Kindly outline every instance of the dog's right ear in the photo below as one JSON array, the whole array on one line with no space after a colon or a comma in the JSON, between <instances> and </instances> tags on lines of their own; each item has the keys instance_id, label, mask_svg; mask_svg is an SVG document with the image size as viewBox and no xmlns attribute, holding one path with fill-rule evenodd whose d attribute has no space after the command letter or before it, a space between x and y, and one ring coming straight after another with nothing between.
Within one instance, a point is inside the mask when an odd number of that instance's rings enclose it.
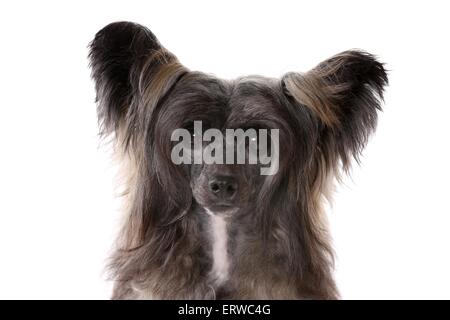
<instances>
[{"instance_id":1,"label":"dog's right ear","mask_svg":"<svg viewBox=\"0 0 450 320\"><path fill-rule=\"evenodd\" d=\"M140 25L130 22L117 22L108 25L98 32L90 45L89 59L96 88L96 100L98 104L98 115L102 133L107 134L119 129L127 117L136 117L137 108L145 96L156 104L180 74L185 72L184 68L179 64L175 56L162 47L157 39L150 30ZM128 124L132 126L137 124Z\"/></svg>"}]
</instances>

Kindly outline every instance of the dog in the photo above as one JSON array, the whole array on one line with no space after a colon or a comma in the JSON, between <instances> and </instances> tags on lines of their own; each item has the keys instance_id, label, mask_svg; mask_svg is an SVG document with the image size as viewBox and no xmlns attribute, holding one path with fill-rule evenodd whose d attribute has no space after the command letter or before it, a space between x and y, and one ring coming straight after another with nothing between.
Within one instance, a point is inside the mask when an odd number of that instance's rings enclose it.
<instances>
[{"instance_id":1,"label":"dog","mask_svg":"<svg viewBox=\"0 0 450 320\"><path fill-rule=\"evenodd\" d=\"M96 90L96 98L100 131L104 137L111 137L126 175L125 216L108 269L114 282L112 299L339 299L339 293L333 278L334 257L323 207L330 195L331 187L359 156L376 126L383 99L383 92L388 82L386 69L372 54L359 50L351 50L340 53L320 63L307 73L289 72L278 79L255 76L242 77L231 81L188 69L169 51L163 47L149 29L131 22L114 22L99 31L89 46L89 59ZM174 146L173 131L183 129L195 135L192 128L197 120L203 127L221 132L230 129L277 130L279 137L277 173L265 175L260 174L261 164L197 163L173 163L172 154Z\"/></svg>"}]
</instances>

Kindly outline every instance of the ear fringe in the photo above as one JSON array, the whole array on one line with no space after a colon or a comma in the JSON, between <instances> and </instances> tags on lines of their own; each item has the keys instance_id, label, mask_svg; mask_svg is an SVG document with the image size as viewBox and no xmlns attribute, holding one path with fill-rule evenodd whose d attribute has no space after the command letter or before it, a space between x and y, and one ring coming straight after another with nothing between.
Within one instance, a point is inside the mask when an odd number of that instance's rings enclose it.
<instances>
[{"instance_id":1,"label":"ear fringe","mask_svg":"<svg viewBox=\"0 0 450 320\"><path fill-rule=\"evenodd\" d=\"M297 101L311 109L325 125L332 127L338 124L339 120L336 114L335 107L333 104L327 91L326 85L321 78L314 76L310 73L305 74L303 73L288 73L283 78L285 87L289 94Z\"/></svg>"},{"instance_id":2,"label":"ear fringe","mask_svg":"<svg viewBox=\"0 0 450 320\"><path fill-rule=\"evenodd\" d=\"M370 135L375 129L377 122L377 112L381 110L381 103L383 99L383 89L388 83L387 73L382 63L378 62L374 56L366 52L355 50L343 52L321 63L306 74L290 73L282 77L285 87L289 94L294 97L296 101L310 108L322 122L323 126L320 149L326 157L328 162L335 162L339 157L344 167L348 168L352 157L358 161L360 154L365 146Z\"/></svg>"},{"instance_id":3,"label":"ear fringe","mask_svg":"<svg viewBox=\"0 0 450 320\"><path fill-rule=\"evenodd\" d=\"M139 74L147 58L152 52L160 50L162 48L158 41L151 31L140 25L130 22L116 22L106 26L96 34L95 38L89 45L90 53L89 51L90 66L92 69L91 77L94 79L97 93L96 98L99 121L102 134L107 134L118 130L123 119L131 102L132 96L137 89L137 83L134 79L136 74Z\"/></svg>"}]
</instances>

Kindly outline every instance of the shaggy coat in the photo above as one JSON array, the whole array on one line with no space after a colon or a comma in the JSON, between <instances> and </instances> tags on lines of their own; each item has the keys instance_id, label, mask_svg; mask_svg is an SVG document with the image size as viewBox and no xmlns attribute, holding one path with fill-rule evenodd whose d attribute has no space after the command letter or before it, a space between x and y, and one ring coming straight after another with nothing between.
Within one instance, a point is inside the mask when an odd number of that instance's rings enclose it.
<instances>
[{"instance_id":1,"label":"shaggy coat","mask_svg":"<svg viewBox=\"0 0 450 320\"><path fill-rule=\"evenodd\" d=\"M357 50L343 52L324 61L306 73L291 72L277 79L254 76L226 81L201 72L191 71L181 64L173 54L164 48L148 28L129 22L117 22L109 25L97 33L90 45L90 63L97 93L98 113L102 135L114 137L115 150L120 156L126 176L125 217L109 267L115 282L113 299L153 298L158 299L334 299L339 297L333 277L333 257L323 205L329 195L330 183L358 157L376 125L384 88L388 81L384 67L373 55ZM170 139L173 130L179 128L191 129L195 120L200 120L210 128L256 128L279 129L280 150L279 171L273 176L260 176L252 165L175 165L170 158L173 143ZM219 174L234 177L236 195L232 206L216 208L207 186L209 181Z\"/></svg>"}]
</instances>

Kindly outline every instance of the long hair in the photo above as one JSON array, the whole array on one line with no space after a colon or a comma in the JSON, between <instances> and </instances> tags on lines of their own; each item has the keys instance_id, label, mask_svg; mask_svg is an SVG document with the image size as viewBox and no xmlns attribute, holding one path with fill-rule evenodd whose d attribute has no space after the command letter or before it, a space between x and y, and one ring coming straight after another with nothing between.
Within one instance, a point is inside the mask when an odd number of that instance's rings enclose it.
<instances>
[{"instance_id":1,"label":"long hair","mask_svg":"<svg viewBox=\"0 0 450 320\"><path fill-rule=\"evenodd\" d=\"M163 47L147 28L129 22L117 22L99 31L90 45L90 63L97 93L98 114L102 135L114 137L115 148L121 157L127 177L124 199L126 213L109 269L116 283L113 298L282 298L339 298L333 278L333 257L323 205L330 192L333 181L349 168L353 159L357 160L376 124L384 87L387 83L386 71L373 55L358 50L346 51L326 60L307 73L289 73L278 79L247 77L231 81L225 81L203 73L189 70L180 63L175 56ZM220 126L220 119L237 123L279 128L282 142L279 172L263 181L257 191L250 190L254 200L230 226L231 275L227 285L220 288L208 281L208 272L212 264L205 219L194 213L199 210L192 193L189 168L173 164L170 157L171 152L170 135L173 130L199 119L207 121L213 126ZM245 99L248 113L241 111L233 113Z\"/></svg>"}]
</instances>

